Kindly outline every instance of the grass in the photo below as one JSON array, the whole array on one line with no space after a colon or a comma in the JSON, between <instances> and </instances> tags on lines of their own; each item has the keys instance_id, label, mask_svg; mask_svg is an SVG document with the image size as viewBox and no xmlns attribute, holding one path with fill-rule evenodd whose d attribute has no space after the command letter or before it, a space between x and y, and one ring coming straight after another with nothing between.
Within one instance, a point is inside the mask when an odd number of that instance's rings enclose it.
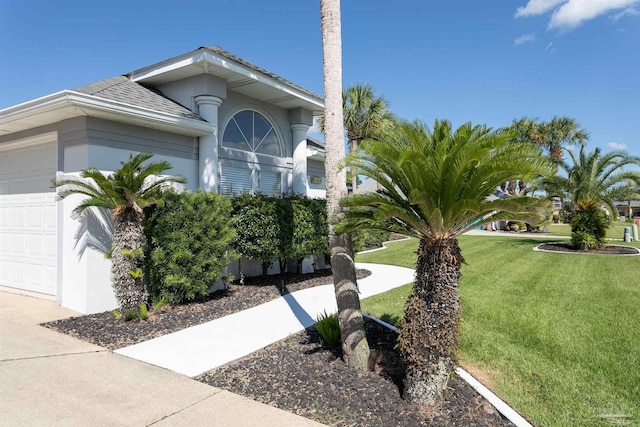
<instances>
[{"instance_id":1,"label":"grass","mask_svg":"<svg viewBox=\"0 0 640 427\"><path fill-rule=\"evenodd\" d=\"M607 231L606 238L613 239L623 239L624 235L624 227L632 227L632 224L618 221L612 223ZM569 224L550 224L548 227L548 232L553 235L570 236L571 234L571 228Z\"/></svg>"},{"instance_id":2,"label":"grass","mask_svg":"<svg viewBox=\"0 0 640 427\"><path fill-rule=\"evenodd\" d=\"M629 415L632 419L621 419L633 426L640 422L640 286L637 279L640 268L640 258L544 253L531 250L540 240L527 238L462 236L460 242L466 262L462 269L460 292L463 309L462 333L459 354L461 364L483 379L499 395L535 424L541 426L605 425L607 415ZM362 300L363 310L396 324L402 316L404 302L411 291L410 284L400 288ZM357 256L358 262L377 262L414 267L417 240L390 243L389 249ZM637 241L632 246L640 247Z\"/></svg>"}]
</instances>

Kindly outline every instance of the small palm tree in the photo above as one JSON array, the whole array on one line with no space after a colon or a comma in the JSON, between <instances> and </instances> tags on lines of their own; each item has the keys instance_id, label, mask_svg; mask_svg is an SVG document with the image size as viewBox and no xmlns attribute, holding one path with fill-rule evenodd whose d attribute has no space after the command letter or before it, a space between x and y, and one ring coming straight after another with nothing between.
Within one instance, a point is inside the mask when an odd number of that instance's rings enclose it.
<instances>
[{"instance_id":1,"label":"small palm tree","mask_svg":"<svg viewBox=\"0 0 640 427\"><path fill-rule=\"evenodd\" d=\"M344 90L343 95L344 124L346 131L349 144L350 152L355 152L363 140L371 138L383 131L393 124L392 119L387 107L387 103L382 97L375 95L373 89L370 85L362 84L356 84ZM354 166L351 171L352 191L356 190L358 184L357 179L357 171Z\"/></svg>"},{"instance_id":2,"label":"small palm tree","mask_svg":"<svg viewBox=\"0 0 640 427\"><path fill-rule=\"evenodd\" d=\"M460 307L457 289L463 258L456 237L484 223L504 219L517 219L533 222L548 211L550 201L529 197L515 197L491 201L487 199L500 184L515 178L532 179L550 171L550 163L542 157L539 149L529 144L517 144L509 131L494 131L484 126L463 125L453 132L449 121L436 121L432 132L419 122L401 124L380 140L366 141L359 152L348 157L347 164L358 167L360 173L378 182L380 190L345 198L346 218L337 228L342 232L363 228L379 229L415 237L420 240L413 293L406 303L399 341L400 347L407 364L404 392L405 399L420 404L432 404L441 399L452 369L459 336Z\"/></svg>"},{"instance_id":3,"label":"small palm tree","mask_svg":"<svg viewBox=\"0 0 640 427\"><path fill-rule=\"evenodd\" d=\"M182 177L172 176L157 176L172 168L168 162L162 161L143 164L153 156L144 152L129 156L128 162L120 162L122 166L111 175L105 175L94 167L82 171L80 177L68 175L59 176L52 181L53 185L59 188L58 195L61 200L72 195L81 195L86 196L73 211L74 218L79 218L88 208L95 207L111 209L114 223L114 231L111 257L113 286L121 312L126 313L131 310L136 310L147 301L148 296L142 278L142 271L144 236L142 224L143 214L142 209L146 206L163 202L153 196L155 190L168 183L183 183L187 181Z\"/></svg>"},{"instance_id":4,"label":"small palm tree","mask_svg":"<svg viewBox=\"0 0 640 427\"><path fill-rule=\"evenodd\" d=\"M587 153L583 145L577 155L570 150L566 150L570 156L571 162L562 161L558 166L565 171L566 176L556 176L546 181L550 185L563 189L574 205L584 200L591 200L598 203L606 208L614 219L617 215L617 210L614 201L619 200L633 200L640 197L640 172L631 170L623 170L624 166L633 165L640 166L640 156L632 156L620 151L615 151L604 154L597 147L593 152Z\"/></svg>"},{"instance_id":5,"label":"small palm tree","mask_svg":"<svg viewBox=\"0 0 640 427\"><path fill-rule=\"evenodd\" d=\"M344 127L347 137L350 152L356 152L361 142L367 139L373 138L377 135L389 129L395 123L395 119L388 109L388 104L384 98L376 95L372 87L366 84L356 84L347 88L342 91L343 121ZM352 170L349 177L352 184L352 189L354 192L359 184L357 171ZM325 126L325 116L323 115L320 120L320 127L324 132Z\"/></svg>"}]
</instances>

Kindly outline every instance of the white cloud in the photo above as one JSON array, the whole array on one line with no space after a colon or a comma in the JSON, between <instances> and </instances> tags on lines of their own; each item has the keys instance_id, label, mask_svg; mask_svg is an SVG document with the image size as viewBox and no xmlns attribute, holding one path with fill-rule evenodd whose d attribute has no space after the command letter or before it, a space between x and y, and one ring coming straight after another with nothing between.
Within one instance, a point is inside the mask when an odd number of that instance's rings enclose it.
<instances>
[{"instance_id":1,"label":"white cloud","mask_svg":"<svg viewBox=\"0 0 640 427\"><path fill-rule=\"evenodd\" d=\"M549 42L546 47L545 46L544 52L548 52L551 53L555 52L555 49L553 47L553 43L551 42Z\"/></svg>"},{"instance_id":2,"label":"white cloud","mask_svg":"<svg viewBox=\"0 0 640 427\"><path fill-rule=\"evenodd\" d=\"M516 38L514 42L515 45L520 45L524 43L531 42L535 40L535 34L533 33L529 33L531 34L526 34Z\"/></svg>"},{"instance_id":3,"label":"white cloud","mask_svg":"<svg viewBox=\"0 0 640 427\"><path fill-rule=\"evenodd\" d=\"M548 26L551 29L569 30L578 27L584 22L611 11L621 9L625 9L639 2L640 0L569 0L554 11Z\"/></svg>"},{"instance_id":4,"label":"white cloud","mask_svg":"<svg viewBox=\"0 0 640 427\"><path fill-rule=\"evenodd\" d=\"M616 21L620 19L625 16L629 16L640 15L640 11L639 11L633 7L627 7L627 8L611 16L610 17L611 20Z\"/></svg>"},{"instance_id":5,"label":"white cloud","mask_svg":"<svg viewBox=\"0 0 640 427\"><path fill-rule=\"evenodd\" d=\"M525 7L518 7L515 17L530 16L542 14L549 11L553 9L557 6L563 3L568 0L529 0Z\"/></svg>"},{"instance_id":6,"label":"white cloud","mask_svg":"<svg viewBox=\"0 0 640 427\"><path fill-rule=\"evenodd\" d=\"M614 149L615 150L625 150L627 149L627 145L625 144L614 142L609 142L608 145L609 147Z\"/></svg>"},{"instance_id":7,"label":"white cloud","mask_svg":"<svg viewBox=\"0 0 640 427\"><path fill-rule=\"evenodd\" d=\"M640 2L640 0L529 0L524 7L519 7L516 12L515 17L522 17L540 15L553 11L548 26L549 29L565 30L570 30L579 26L584 22L610 12L621 10L610 17L611 19L617 20L626 15L635 15L640 13L634 6Z\"/></svg>"}]
</instances>

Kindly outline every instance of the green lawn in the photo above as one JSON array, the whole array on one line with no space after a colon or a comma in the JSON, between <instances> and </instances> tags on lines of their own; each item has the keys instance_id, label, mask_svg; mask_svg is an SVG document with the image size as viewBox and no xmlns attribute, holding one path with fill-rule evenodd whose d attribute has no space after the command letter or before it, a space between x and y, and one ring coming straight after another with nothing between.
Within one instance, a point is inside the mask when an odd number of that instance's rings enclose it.
<instances>
[{"instance_id":1,"label":"green lawn","mask_svg":"<svg viewBox=\"0 0 640 427\"><path fill-rule=\"evenodd\" d=\"M500 396L537 426L605 425L601 414L630 415L634 419L628 425L640 425L640 264L640 257L620 257L543 253L531 250L541 240L528 238L463 236L460 241L465 262L460 288L463 311L460 363L484 380ZM411 286L406 286L362 301L363 310L394 323L401 318L403 306ZM389 249L357 256L357 261L386 263L414 267L417 240L391 243Z\"/></svg>"},{"instance_id":2,"label":"green lawn","mask_svg":"<svg viewBox=\"0 0 640 427\"><path fill-rule=\"evenodd\" d=\"M633 226L631 223L619 222L613 222L607 231L606 237L613 239L623 239L624 235L624 228ZM551 224L547 227L550 234L566 236L571 236L571 229L569 224Z\"/></svg>"}]
</instances>

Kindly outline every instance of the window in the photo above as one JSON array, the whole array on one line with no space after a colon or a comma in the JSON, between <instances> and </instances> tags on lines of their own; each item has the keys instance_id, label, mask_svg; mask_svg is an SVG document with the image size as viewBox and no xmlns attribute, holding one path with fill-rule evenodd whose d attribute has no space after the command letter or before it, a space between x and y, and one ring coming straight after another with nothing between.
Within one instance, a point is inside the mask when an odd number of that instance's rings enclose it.
<instances>
[{"instance_id":1,"label":"window","mask_svg":"<svg viewBox=\"0 0 640 427\"><path fill-rule=\"evenodd\" d=\"M223 134L222 147L253 153L275 157L282 157L280 142L273 126L264 116L257 112L250 110L244 110L234 115L227 124ZM261 193L267 195L280 195L282 191L282 166L260 164L256 167L251 167L250 162L255 165L256 159L254 155L252 159L247 155L247 167L242 167L239 159L234 154L234 161L230 165L222 164L222 170L220 186L220 193L237 195L245 193Z\"/></svg>"},{"instance_id":2,"label":"window","mask_svg":"<svg viewBox=\"0 0 640 427\"><path fill-rule=\"evenodd\" d=\"M267 119L259 113L251 110L245 110L234 115L227 125L223 134L222 145L225 147L262 154L279 157L282 155L280 146L277 135L273 127Z\"/></svg>"}]
</instances>

